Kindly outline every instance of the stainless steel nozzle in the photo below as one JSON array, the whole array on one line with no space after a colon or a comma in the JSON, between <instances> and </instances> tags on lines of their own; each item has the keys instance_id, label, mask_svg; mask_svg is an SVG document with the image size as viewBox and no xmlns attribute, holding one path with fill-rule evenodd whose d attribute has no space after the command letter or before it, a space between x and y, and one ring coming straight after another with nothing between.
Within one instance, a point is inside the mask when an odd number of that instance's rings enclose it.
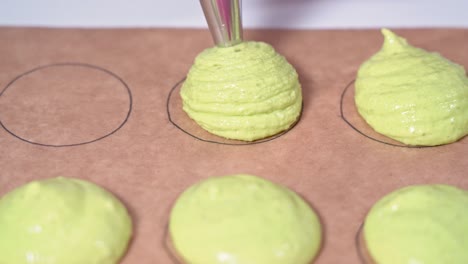
<instances>
[{"instance_id":1,"label":"stainless steel nozzle","mask_svg":"<svg viewBox=\"0 0 468 264\"><path fill-rule=\"evenodd\" d=\"M241 0L200 0L201 5L210 30L213 38L216 45L222 47L227 47L235 45L242 42L242 29Z\"/></svg>"}]
</instances>

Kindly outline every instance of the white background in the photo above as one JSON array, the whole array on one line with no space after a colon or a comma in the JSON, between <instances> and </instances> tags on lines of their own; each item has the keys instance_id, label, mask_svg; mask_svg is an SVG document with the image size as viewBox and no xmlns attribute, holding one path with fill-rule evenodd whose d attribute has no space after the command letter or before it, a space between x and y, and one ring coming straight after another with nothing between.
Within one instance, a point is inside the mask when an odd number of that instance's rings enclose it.
<instances>
[{"instance_id":1,"label":"white background","mask_svg":"<svg viewBox=\"0 0 468 264\"><path fill-rule=\"evenodd\" d=\"M389 27L468 27L468 0L243 0L243 12L244 26L251 28L351 28ZM207 27L198 0L0 0L0 26L42 26L65 27Z\"/></svg>"}]
</instances>

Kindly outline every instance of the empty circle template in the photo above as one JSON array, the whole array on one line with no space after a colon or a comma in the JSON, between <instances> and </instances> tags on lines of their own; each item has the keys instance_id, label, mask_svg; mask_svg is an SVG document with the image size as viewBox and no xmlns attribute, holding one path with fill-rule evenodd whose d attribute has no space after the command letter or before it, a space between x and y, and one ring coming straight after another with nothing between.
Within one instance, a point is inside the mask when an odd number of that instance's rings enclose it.
<instances>
[{"instance_id":1,"label":"empty circle template","mask_svg":"<svg viewBox=\"0 0 468 264\"><path fill-rule=\"evenodd\" d=\"M132 96L129 87L119 76L107 70L94 65L73 63L54 64L38 67L20 75L7 84L0 94L0 122L4 129L12 135L28 143L45 146L58 147L81 145L94 142L113 134L123 126L129 118L132 107Z\"/></svg>"}]
</instances>

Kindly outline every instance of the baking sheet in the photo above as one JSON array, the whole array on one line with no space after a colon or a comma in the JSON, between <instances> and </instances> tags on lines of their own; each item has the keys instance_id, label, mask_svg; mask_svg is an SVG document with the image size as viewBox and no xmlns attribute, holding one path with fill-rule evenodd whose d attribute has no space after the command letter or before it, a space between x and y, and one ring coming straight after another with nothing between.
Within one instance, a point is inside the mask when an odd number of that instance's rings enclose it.
<instances>
[{"instance_id":1,"label":"baking sheet","mask_svg":"<svg viewBox=\"0 0 468 264\"><path fill-rule=\"evenodd\" d=\"M0 195L31 180L59 176L79 177L99 184L119 196L128 207L134 220L134 238L122 263L172 263L163 242L170 207L179 193L195 182L208 177L249 172L289 187L301 194L318 212L324 227L324 244L316 263L359 263L355 242L355 235L367 211L380 197L393 190L410 184L431 183L447 183L468 189L468 158L468 138L450 145L428 148L405 148L380 143L363 136L343 120L342 113L349 122L367 134L377 137L356 114L352 100L353 86L343 93L353 79L360 64L380 48L383 39L378 30L313 30L309 31L275 30L247 30L245 39L269 42L297 68L303 88L304 106L301 120L292 130L279 137L259 144L245 145L228 145L221 139L204 134L177 110L178 93L169 94L184 77L199 52L213 44L207 30L179 29L72 29L0 28L0 86L3 91L0 97L0 119L4 127L0 129ZM437 52L468 68L468 29L407 29L396 31L415 45ZM209 142L198 139L184 132L175 125L174 121L190 132L209 137ZM167 110L173 110L171 120Z\"/></svg>"}]
</instances>

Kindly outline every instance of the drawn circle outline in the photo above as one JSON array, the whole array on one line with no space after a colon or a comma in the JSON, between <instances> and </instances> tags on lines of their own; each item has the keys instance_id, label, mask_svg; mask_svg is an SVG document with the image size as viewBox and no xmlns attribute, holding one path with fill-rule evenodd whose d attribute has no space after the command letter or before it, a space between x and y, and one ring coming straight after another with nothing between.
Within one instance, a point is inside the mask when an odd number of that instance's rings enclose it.
<instances>
[{"instance_id":1,"label":"drawn circle outline","mask_svg":"<svg viewBox=\"0 0 468 264\"><path fill-rule=\"evenodd\" d=\"M68 144L50 144L32 141L24 138L16 134L12 131L7 128L7 127L2 121L0 115L0 126L11 135L16 138L24 142L35 145L47 147L70 147L83 145L90 144L108 137L112 135L122 128L127 122L130 117L132 111L133 105L133 99L131 91L129 87L125 81L121 77L107 69L92 64L82 63L69 62L65 63L56 63L39 66L23 73L17 76L10 81L0 92L0 97L17 81L26 76L35 72L45 69L49 68L65 66L80 67L88 68L100 71L105 73L109 75L119 81L124 87L127 92L129 100L128 109L127 113L123 121L114 129L110 132L104 135L94 139L86 141L76 143Z\"/></svg>"}]
</instances>

